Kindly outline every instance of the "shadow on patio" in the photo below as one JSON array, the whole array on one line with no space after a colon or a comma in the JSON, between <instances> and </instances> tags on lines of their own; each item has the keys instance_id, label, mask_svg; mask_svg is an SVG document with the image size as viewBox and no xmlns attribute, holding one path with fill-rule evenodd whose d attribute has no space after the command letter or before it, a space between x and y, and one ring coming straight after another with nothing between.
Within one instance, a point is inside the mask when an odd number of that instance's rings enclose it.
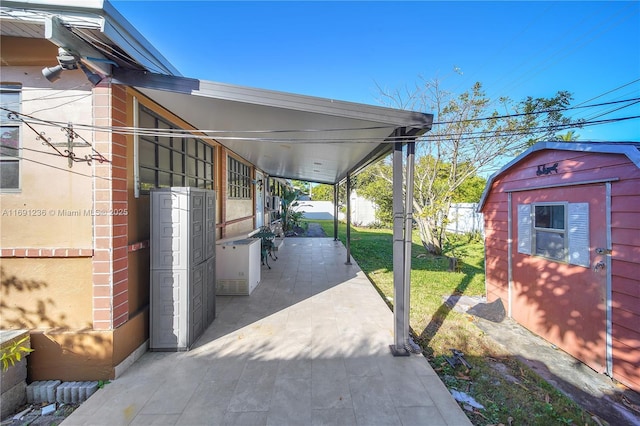
<instances>
[{"instance_id":1,"label":"shadow on patio","mask_svg":"<svg viewBox=\"0 0 640 426\"><path fill-rule=\"evenodd\" d=\"M216 319L190 351L177 353L148 352L119 378L95 394L66 419L64 424L182 424L293 425L371 425L375 424L416 425L456 425L471 424L422 355L394 358L390 353L388 345L393 342L393 315L356 263L345 265L346 251L343 245L328 238L287 238L271 270L262 269L262 281L251 296L218 296Z\"/></svg>"}]
</instances>

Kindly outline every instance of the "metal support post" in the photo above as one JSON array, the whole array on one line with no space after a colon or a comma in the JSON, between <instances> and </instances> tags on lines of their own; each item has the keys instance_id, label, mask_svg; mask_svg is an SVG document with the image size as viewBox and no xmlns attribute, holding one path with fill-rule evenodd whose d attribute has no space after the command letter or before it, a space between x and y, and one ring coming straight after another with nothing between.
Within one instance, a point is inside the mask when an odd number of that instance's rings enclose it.
<instances>
[{"instance_id":1,"label":"metal support post","mask_svg":"<svg viewBox=\"0 0 640 426\"><path fill-rule=\"evenodd\" d=\"M411 263L413 219L414 167L415 142L407 142L406 163L405 167L406 173L405 204L404 249L404 295L403 299L404 303L404 319L403 338L406 348L416 351L420 348L412 348L409 332L410 292L411 282Z\"/></svg>"},{"instance_id":2,"label":"metal support post","mask_svg":"<svg viewBox=\"0 0 640 426\"><path fill-rule=\"evenodd\" d=\"M405 315L404 288L404 264L403 205L403 177L402 142L395 142L392 159L393 181L393 266L394 298L393 302L394 306L394 344L390 346L391 351L394 356L409 356L410 354L405 347L404 336L405 323L404 322ZM396 131L396 137L400 133Z\"/></svg>"},{"instance_id":3,"label":"metal support post","mask_svg":"<svg viewBox=\"0 0 640 426\"><path fill-rule=\"evenodd\" d=\"M338 241L338 214L339 192L339 188L338 184L334 184L333 186L334 192L333 196L334 216L334 241Z\"/></svg>"},{"instance_id":4,"label":"metal support post","mask_svg":"<svg viewBox=\"0 0 640 426\"><path fill-rule=\"evenodd\" d=\"M346 217L346 239L347 261L344 263L347 265L351 265L350 245L351 237L351 203L350 199L351 189L351 178L350 174L347 174L346 183L346 204L347 208Z\"/></svg>"}]
</instances>

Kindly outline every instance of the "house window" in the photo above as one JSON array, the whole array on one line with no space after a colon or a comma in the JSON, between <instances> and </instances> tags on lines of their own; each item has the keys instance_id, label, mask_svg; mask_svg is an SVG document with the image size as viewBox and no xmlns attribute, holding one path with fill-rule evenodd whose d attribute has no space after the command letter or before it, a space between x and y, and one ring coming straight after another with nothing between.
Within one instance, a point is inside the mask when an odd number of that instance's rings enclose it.
<instances>
[{"instance_id":1,"label":"house window","mask_svg":"<svg viewBox=\"0 0 640 426\"><path fill-rule=\"evenodd\" d=\"M518 253L539 256L552 260L586 267L590 266L589 209L589 203L541 203L539 204L519 204L517 212L518 216Z\"/></svg>"},{"instance_id":2,"label":"house window","mask_svg":"<svg viewBox=\"0 0 640 426\"><path fill-rule=\"evenodd\" d=\"M9 110L17 112L20 112L21 98L21 85L2 84L0 87L0 106L7 109L0 110L0 134L1 138L0 147L0 190L5 191L15 191L20 189L20 125L19 121L9 118Z\"/></svg>"},{"instance_id":3,"label":"house window","mask_svg":"<svg viewBox=\"0 0 640 426\"><path fill-rule=\"evenodd\" d=\"M566 261L567 250L566 243L567 240L565 222L566 224L565 208L565 204L559 205L554 204L552 205L535 205L533 210L534 214L533 221L534 235L534 245L535 249L534 254L554 260L561 261Z\"/></svg>"},{"instance_id":4,"label":"house window","mask_svg":"<svg viewBox=\"0 0 640 426\"><path fill-rule=\"evenodd\" d=\"M184 136L170 136L168 131L178 128L155 114L147 108L141 106L139 113L139 127L159 130L156 135L141 135L139 139L139 165L140 187L144 192L154 188L177 186L183 186L207 189L214 189L214 148L203 141L195 138Z\"/></svg>"},{"instance_id":5,"label":"house window","mask_svg":"<svg viewBox=\"0 0 640 426\"><path fill-rule=\"evenodd\" d=\"M228 198L235 199L251 199L251 188L250 167L231 157L228 157Z\"/></svg>"}]
</instances>

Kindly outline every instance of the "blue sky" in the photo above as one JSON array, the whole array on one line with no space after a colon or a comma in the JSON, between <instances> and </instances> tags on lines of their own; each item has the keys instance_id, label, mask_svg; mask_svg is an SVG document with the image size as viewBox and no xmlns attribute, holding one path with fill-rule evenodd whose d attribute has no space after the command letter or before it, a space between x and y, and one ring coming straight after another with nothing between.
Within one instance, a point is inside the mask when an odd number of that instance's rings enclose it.
<instances>
[{"instance_id":1,"label":"blue sky","mask_svg":"<svg viewBox=\"0 0 640 426\"><path fill-rule=\"evenodd\" d=\"M380 87L390 89L413 87L423 79L438 78L447 90L460 94L478 80L492 99L505 95L515 100L531 97L552 97L559 89L573 93L573 105L599 103L640 97L640 2L609 1L467 2L305 2L125 1L111 0L112 4L185 76L226 83L376 105L380 105ZM617 123L577 129L581 140L640 140L640 118ZM625 104L579 110L570 114L574 117L599 120L640 115L640 103L600 116Z\"/></svg>"}]
</instances>

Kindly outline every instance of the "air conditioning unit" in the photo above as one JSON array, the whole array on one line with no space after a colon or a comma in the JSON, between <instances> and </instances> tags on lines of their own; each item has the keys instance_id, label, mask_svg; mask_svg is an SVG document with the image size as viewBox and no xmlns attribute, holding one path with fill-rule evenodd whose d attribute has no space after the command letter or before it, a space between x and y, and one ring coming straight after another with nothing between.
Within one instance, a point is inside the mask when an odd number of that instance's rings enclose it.
<instances>
[{"instance_id":1,"label":"air conditioning unit","mask_svg":"<svg viewBox=\"0 0 640 426\"><path fill-rule=\"evenodd\" d=\"M276 211L280 211L281 209L281 200L279 196L272 196L271 207L272 210Z\"/></svg>"}]
</instances>

